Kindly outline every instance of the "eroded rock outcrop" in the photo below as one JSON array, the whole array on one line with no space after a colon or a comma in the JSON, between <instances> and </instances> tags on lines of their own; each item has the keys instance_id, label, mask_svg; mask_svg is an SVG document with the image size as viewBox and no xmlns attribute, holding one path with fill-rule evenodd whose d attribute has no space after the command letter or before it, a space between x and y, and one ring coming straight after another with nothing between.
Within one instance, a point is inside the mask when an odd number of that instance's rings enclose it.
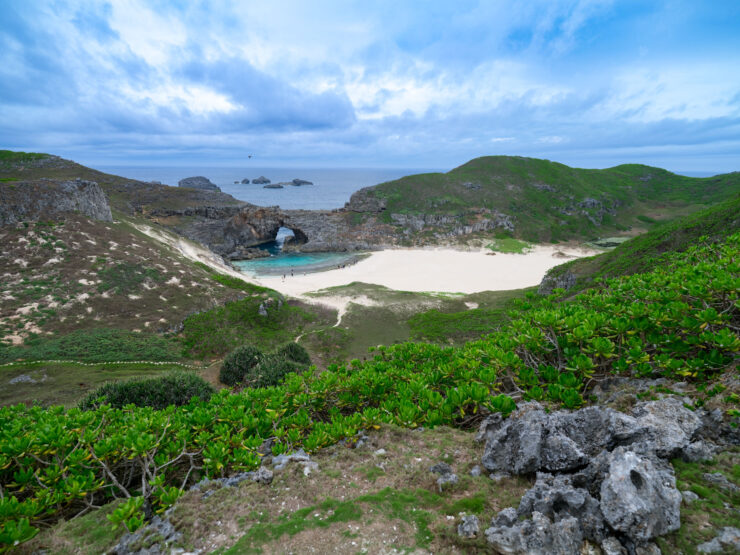
<instances>
[{"instance_id":1,"label":"eroded rock outcrop","mask_svg":"<svg viewBox=\"0 0 740 555\"><path fill-rule=\"evenodd\" d=\"M501 553L577 553L583 539L600 546L606 552L634 553L652 545L651 540L680 528L680 505L683 497L676 487L675 475L669 459L713 452L705 434L708 412L688 410L681 398L670 396L657 401L638 403L628 415L604 407L589 407L574 412L560 411L548 413L538 403L525 403L506 420L496 413L487 418L481 426L477 439L485 442L482 465L492 473L537 474L536 483L521 499L518 509L506 509L493 519L485 533L489 543Z\"/></svg>"},{"instance_id":2,"label":"eroded rock outcrop","mask_svg":"<svg viewBox=\"0 0 740 555\"><path fill-rule=\"evenodd\" d=\"M104 192L96 182L77 179L65 181L46 179L32 181L22 181L11 183L0 183L0 226L11 225L24 221L35 221L45 218L54 220L67 213L80 213L92 219L112 222L111 210Z\"/></svg>"}]
</instances>

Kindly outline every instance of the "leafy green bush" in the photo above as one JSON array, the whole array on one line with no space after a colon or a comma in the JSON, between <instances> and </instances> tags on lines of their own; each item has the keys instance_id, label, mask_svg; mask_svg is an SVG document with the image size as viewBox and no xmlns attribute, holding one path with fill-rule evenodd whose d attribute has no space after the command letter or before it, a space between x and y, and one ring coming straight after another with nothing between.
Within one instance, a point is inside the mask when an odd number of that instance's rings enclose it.
<instances>
[{"instance_id":1,"label":"leafy green bush","mask_svg":"<svg viewBox=\"0 0 740 555\"><path fill-rule=\"evenodd\" d=\"M277 350L275 354L282 356L288 360L307 365L311 365L311 360L309 354L303 346L295 342L290 342Z\"/></svg>"},{"instance_id":2,"label":"leafy green bush","mask_svg":"<svg viewBox=\"0 0 740 555\"><path fill-rule=\"evenodd\" d=\"M190 372L180 371L170 373L161 377L108 383L92 392L79 403L79 407L84 410L96 409L103 404L109 404L116 408L121 408L127 405L132 404L141 407L149 407L160 410L172 405L181 406L190 402L194 396L206 401L209 400L214 391L213 387L200 377Z\"/></svg>"},{"instance_id":3,"label":"leafy green bush","mask_svg":"<svg viewBox=\"0 0 740 555\"><path fill-rule=\"evenodd\" d=\"M230 386L234 386L242 382L247 372L260 362L264 356L263 352L258 348L248 345L244 345L235 349L225 357L219 375L219 380L224 384Z\"/></svg>"},{"instance_id":4,"label":"leafy green bush","mask_svg":"<svg viewBox=\"0 0 740 555\"><path fill-rule=\"evenodd\" d=\"M246 386L254 388L257 387L267 387L277 385L287 375L294 372L305 369L304 365L288 359L279 354L273 354L263 357L261 361L246 372L242 383Z\"/></svg>"}]
</instances>

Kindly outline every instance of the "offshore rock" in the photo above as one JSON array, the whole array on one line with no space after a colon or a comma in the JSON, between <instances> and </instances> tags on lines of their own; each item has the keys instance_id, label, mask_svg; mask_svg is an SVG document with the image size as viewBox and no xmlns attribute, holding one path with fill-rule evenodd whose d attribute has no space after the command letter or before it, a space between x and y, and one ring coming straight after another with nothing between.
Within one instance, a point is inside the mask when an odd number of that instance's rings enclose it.
<instances>
[{"instance_id":1,"label":"offshore rock","mask_svg":"<svg viewBox=\"0 0 740 555\"><path fill-rule=\"evenodd\" d=\"M310 181L296 178L289 182L294 186L299 186L312 185L314 184Z\"/></svg>"},{"instance_id":2,"label":"offshore rock","mask_svg":"<svg viewBox=\"0 0 740 555\"><path fill-rule=\"evenodd\" d=\"M78 179L65 181L41 179L33 181L20 181L12 183L0 183L0 226L11 225L24 221L36 221L42 218L57 219L68 213L80 213L92 219L112 222L111 211L105 194L96 182Z\"/></svg>"},{"instance_id":3,"label":"offshore rock","mask_svg":"<svg viewBox=\"0 0 740 555\"><path fill-rule=\"evenodd\" d=\"M263 176L261 176L257 178L252 180L252 184L262 184L262 185L271 183L271 180ZM248 180L244 180L247 181L248 183Z\"/></svg>"},{"instance_id":4,"label":"offshore rock","mask_svg":"<svg viewBox=\"0 0 740 555\"><path fill-rule=\"evenodd\" d=\"M207 178L203 176L195 176L182 179L178 182L178 186L181 187L205 190L216 191L220 192L221 191L219 187L213 183Z\"/></svg>"}]
</instances>

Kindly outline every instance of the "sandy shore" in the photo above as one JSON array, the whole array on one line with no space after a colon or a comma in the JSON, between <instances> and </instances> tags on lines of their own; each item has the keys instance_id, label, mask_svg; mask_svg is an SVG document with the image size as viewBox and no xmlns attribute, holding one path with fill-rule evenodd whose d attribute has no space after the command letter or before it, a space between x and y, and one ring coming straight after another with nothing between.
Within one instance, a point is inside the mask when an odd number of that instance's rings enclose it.
<instances>
[{"instance_id":1,"label":"sandy shore","mask_svg":"<svg viewBox=\"0 0 740 555\"><path fill-rule=\"evenodd\" d=\"M483 291L517 289L538 285L548 269L568 260L555 254L559 252L572 257L588 256L596 253L590 251L544 246L537 246L525 254L502 254L490 255L488 250L472 251L460 251L449 249L397 249L374 252L368 257L346 268L307 274L298 273L294 276L261 276L255 280L260 284L290 296L301 297L306 293L330 287L359 282L381 285L397 290L423 292L473 293Z\"/></svg>"}]
</instances>

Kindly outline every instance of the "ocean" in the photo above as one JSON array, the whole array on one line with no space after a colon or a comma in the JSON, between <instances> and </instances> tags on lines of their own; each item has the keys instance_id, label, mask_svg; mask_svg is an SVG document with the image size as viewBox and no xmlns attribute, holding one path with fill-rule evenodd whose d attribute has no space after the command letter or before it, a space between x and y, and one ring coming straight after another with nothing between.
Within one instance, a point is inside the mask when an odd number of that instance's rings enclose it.
<instances>
[{"instance_id":1,"label":"ocean","mask_svg":"<svg viewBox=\"0 0 740 555\"><path fill-rule=\"evenodd\" d=\"M266 168L262 167L236 168L210 167L161 167L139 166L103 166L96 168L104 172L142 181L159 181L164 184L176 186L180 179L193 176L205 176L227 193L240 200L261 206L279 206L285 209L331 209L343 207L353 193L359 189L413 174L441 170L419 169L378 169L356 168L341 169L293 168ZM282 189L266 189L261 185L240 183L245 177L251 180L265 175L273 183L291 181L295 178L311 181L313 185L296 187L288 185Z\"/></svg>"}]
</instances>

